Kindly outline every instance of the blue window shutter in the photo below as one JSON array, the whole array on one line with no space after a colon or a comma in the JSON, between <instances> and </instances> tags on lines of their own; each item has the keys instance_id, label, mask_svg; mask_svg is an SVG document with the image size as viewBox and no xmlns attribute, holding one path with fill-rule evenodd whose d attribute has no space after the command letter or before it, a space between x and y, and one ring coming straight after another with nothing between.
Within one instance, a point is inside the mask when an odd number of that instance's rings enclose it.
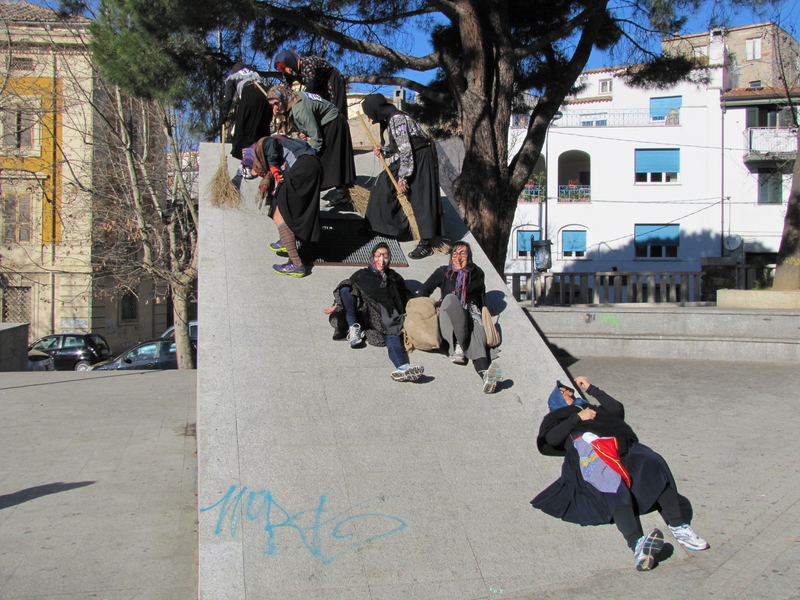
<instances>
[{"instance_id":1,"label":"blue window shutter","mask_svg":"<svg viewBox=\"0 0 800 600\"><path fill-rule=\"evenodd\" d=\"M635 152L635 173L676 173L680 172L680 149L637 149Z\"/></svg>"},{"instance_id":2,"label":"blue window shutter","mask_svg":"<svg viewBox=\"0 0 800 600\"><path fill-rule=\"evenodd\" d=\"M562 232L562 251L564 252L568 251L575 252L586 252L586 231L573 231L567 230Z\"/></svg>"},{"instance_id":3,"label":"blue window shutter","mask_svg":"<svg viewBox=\"0 0 800 600\"><path fill-rule=\"evenodd\" d=\"M531 242L540 240L541 235L539 231L519 230L517 232L517 251L520 252L525 251L530 252L532 248Z\"/></svg>"},{"instance_id":4,"label":"blue window shutter","mask_svg":"<svg viewBox=\"0 0 800 600\"><path fill-rule=\"evenodd\" d=\"M666 97L658 97L650 98L650 115L652 120L664 120L671 109L680 109L682 105L682 96L670 96Z\"/></svg>"},{"instance_id":5,"label":"blue window shutter","mask_svg":"<svg viewBox=\"0 0 800 600\"><path fill-rule=\"evenodd\" d=\"M680 226L676 224L667 225L661 224L659 225L635 225L635 245L644 246L679 246L680 232Z\"/></svg>"}]
</instances>

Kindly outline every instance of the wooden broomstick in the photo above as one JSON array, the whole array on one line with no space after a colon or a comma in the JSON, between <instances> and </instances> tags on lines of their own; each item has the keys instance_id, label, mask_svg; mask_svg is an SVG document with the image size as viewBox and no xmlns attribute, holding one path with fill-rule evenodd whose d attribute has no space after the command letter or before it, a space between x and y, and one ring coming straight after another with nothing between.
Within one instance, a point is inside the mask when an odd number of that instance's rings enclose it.
<instances>
[{"instance_id":1,"label":"wooden broomstick","mask_svg":"<svg viewBox=\"0 0 800 600\"><path fill-rule=\"evenodd\" d=\"M397 183L391 171L382 155L378 155L387 174L397 193L398 200L408 220L410 229L413 239L417 241L421 239L417 222L414 215L412 207L405 194L401 192ZM377 143L365 122L362 114L358 111L359 118L374 148L379 148Z\"/></svg>"},{"instance_id":2,"label":"wooden broomstick","mask_svg":"<svg viewBox=\"0 0 800 600\"><path fill-rule=\"evenodd\" d=\"M227 158L225 152L225 129L223 124L221 132L221 156L219 165L210 183L210 198L212 205L225 208L235 208L241 205L241 197L239 191L232 182L228 169Z\"/></svg>"}]
</instances>

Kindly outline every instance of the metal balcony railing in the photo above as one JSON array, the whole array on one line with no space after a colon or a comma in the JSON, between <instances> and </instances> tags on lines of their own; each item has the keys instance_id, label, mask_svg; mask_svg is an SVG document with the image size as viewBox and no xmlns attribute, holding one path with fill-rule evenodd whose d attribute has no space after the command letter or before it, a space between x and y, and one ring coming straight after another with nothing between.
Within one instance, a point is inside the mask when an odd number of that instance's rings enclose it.
<instances>
[{"instance_id":1,"label":"metal balcony railing","mask_svg":"<svg viewBox=\"0 0 800 600\"><path fill-rule=\"evenodd\" d=\"M797 130L786 128L750 128L746 130L747 156L791 155L795 155L797 151Z\"/></svg>"},{"instance_id":2,"label":"metal balcony railing","mask_svg":"<svg viewBox=\"0 0 800 600\"><path fill-rule=\"evenodd\" d=\"M568 184L570 185L558 185L558 202L591 202L591 185Z\"/></svg>"}]
</instances>

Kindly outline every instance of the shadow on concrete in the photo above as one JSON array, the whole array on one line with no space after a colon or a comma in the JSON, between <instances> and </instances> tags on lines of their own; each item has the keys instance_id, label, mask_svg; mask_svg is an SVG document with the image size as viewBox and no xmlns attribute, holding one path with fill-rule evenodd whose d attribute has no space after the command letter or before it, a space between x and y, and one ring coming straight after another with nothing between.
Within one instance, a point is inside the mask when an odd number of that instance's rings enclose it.
<instances>
[{"instance_id":1,"label":"shadow on concrete","mask_svg":"<svg viewBox=\"0 0 800 600\"><path fill-rule=\"evenodd\" d=\"M85 377L78 377L74 379L65 380L47 381L31 384L12 386L0 387L0 390L6 390L35 387L74 383L82 383L88 380L95 380L113 377L134 376L151 375L160 373L164 370L152 370L150 371L141 371L121 373L117 371L104 375L95 375L92 373Z\"/></svg>"},{"instance_id":2,"label":"shadow on concrete","mask_svg":"<svg viewBox=\"0 0 800 600\"><path fill-rule=\"evenodd\" d=\"M85 481L68 483L60 482L36 486L22 490L13 493L0 496L0 509L8 508L44 496L87 486L96 483L95 481Z\"/></svg>"}]
</instances>

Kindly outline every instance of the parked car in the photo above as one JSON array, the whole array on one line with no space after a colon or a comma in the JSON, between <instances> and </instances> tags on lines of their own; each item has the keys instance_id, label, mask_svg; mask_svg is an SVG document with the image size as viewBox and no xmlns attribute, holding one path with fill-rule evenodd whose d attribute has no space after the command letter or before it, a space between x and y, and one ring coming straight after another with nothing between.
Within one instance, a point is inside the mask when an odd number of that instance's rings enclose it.
<instances>
[{"instance_id":1,"label":"parked car","mask_svg":"<svg viewBox=\"0 0 800 600\"><path fill-rule=\"evenodd\" d=\"M28 351L27 368L28 371L51 371L55 370L53 361L49 354L36 350L31 349Z\"/></svg>"},{"instance_id":2,"label":"parked car","mask_svg":"<svg viewBox=\"0 0 800 600\"><path fill-rule=\"evenodd\" d=\"M197 339L198 337L198 321L189 321L189 334L190 338ZM163 338L170 338L174 337L174 326L170 326L161 336Z\"/></svg>"},{"instance_id":3,"label":"parked car","mask_svg":"<svg viewBox=\"0 0 800 600\"><path fill-rule=\"evenodd\" d=\"M158 338L158 339L142 342L123 353L115 359L96 364L92 370L155 370L178 369L176 346L173 338ZM196 359L197 344L195 339L191 339L193 350Z\"/></svg>"},{"instance_id":4,"label":"parked car","mask_svg":"<svg viewBox=\"0 0 800 600\"><path fill-rule=\"evenodd\" d=\"M48 354L52 359L56 370L67 370L86 371L90 370L91 366L112 356L107 342L101 335L92 333L66 333L45 336L32 344L28 350L37 350Z\"/></svg>"}]
</instances>

